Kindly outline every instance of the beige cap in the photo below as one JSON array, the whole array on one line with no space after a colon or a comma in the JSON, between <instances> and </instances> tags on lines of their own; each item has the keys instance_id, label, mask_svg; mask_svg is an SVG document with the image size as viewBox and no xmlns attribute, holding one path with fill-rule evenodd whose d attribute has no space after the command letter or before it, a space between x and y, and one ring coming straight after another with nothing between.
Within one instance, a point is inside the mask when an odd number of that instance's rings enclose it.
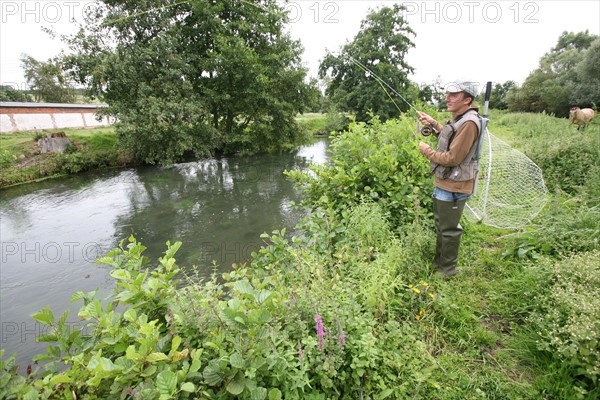
<instances>
[{"instance_id":1,"label":"beige cap","mask_svg":"<svg viewBox=\"0 0 600 400\"><path fill-rule=\"evenodd\" d=\"M450 93L465 92L475 98L478 94L478 87L480 83L465 79L458 79L450 83L445 86L446 92Z\"/></svg>"}]
</instances>

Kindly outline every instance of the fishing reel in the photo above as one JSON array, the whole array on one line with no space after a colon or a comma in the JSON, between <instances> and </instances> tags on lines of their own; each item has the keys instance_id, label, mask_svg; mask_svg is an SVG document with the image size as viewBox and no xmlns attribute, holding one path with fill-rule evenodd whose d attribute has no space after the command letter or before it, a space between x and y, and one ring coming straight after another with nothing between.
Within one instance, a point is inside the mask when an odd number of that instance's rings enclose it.
<instances>
[{"instance_id":1,"label":"fishing reel","mask_svg":"<svg viewBox=\"0 0 600 400\"><path fill-rule=\"evenodd\" d=\"M417 131L421 134L426 137L431 135L432 133L436 133L437 131L433 126L433 124L429 123L425 125L422 128L419 119L417 122Z\"/></svg>"}]
</instances>

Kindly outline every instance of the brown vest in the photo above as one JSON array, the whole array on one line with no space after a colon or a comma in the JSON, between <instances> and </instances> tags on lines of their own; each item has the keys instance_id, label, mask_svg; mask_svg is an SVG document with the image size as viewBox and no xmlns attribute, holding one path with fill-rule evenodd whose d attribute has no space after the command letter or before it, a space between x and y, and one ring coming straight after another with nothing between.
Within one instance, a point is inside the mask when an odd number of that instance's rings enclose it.
<instances>
[{"instance_id":1,"label":"brown vest","mask_svg":"<svg viewBox=\"0 0 600 400\"><path fill-rule=\"evenodd\" d=\"M468 181L474 179L479 169L479 160L475 160L473 156L477 148L477 142L481 133L481 118L475 109L469 109L453 123L450 121L443 127L438 136L438 151L448 151L453 137L463 124L468 121L473 121L477 126L479 133L478 138L474 143L464 160L459 165L452 167L447 167L432 161L430 163L430 171L437 177L444 180L448 179L454 181Z\"/></svg>"}]
</instances>

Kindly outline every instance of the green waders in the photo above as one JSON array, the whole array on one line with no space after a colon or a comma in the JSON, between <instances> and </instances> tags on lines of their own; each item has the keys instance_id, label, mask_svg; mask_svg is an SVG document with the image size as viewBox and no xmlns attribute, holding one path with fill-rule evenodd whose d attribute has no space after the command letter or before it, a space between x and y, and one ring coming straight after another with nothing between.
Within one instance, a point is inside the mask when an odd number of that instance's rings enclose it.
<instances>
[{"instance_id":1,"label":"green waders","mask_svg":"<svg viewBox=\"0 0 600 400\"><path fill-rule=\"evenodd\" d=\"M462 228L460 224L460 220L467 200L459 200L447 202L433 198L433 207L435 224L437 236L435 262L438 267L438 271L445 277L456 275L456 266L458 259L459 249L462 232Z\"/></svg>"}]
</instances>

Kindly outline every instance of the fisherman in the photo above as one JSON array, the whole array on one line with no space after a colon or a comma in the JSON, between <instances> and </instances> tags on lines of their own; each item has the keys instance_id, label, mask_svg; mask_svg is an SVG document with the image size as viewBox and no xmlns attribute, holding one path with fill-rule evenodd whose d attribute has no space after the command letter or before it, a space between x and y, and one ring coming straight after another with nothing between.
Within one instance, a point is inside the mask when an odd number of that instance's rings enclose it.
<instances>
[{"instance_id":1,"label":"fisherman","mask_svg":"<svg viewBox=\"0 0 600 400\"><path fill-rule=\"evenodd\" d=\"M420 121L431 127L434 135L439 139L437 151L425 143L419 142L419 150L430 162L430 170L435 177L434 182L433 204L434 218L437 236L436 252L434 261L440 274L445 278L455 275L462 232L460 221L467 199L474 191L476 175L479 168L479 162L474 156L477 150L477 143L481 127L481 119L478 113L478 108L472 106L472 102L477 95L478 84L472 81L461 79L446 85L446 96L447 110L452 113L452 119L443 125L424 112L417 111Z\"/></svg>"}]
</instances>

